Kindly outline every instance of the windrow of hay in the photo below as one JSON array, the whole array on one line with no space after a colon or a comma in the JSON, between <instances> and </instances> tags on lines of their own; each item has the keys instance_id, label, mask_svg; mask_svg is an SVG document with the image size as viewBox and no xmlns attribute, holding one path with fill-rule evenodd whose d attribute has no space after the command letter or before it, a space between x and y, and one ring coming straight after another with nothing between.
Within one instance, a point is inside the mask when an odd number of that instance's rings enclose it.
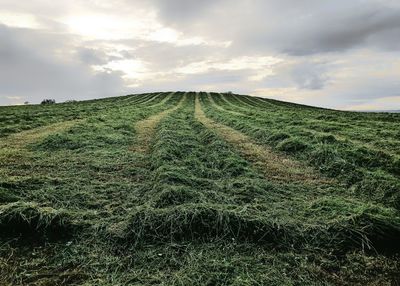
<instances>
[{"instance_id":1,"label":"windrow of hay","mask_svg":"<svg viewBox=\"0 0 400 286\"><path fill-rule=\"evenodd\" d=\"M239 208L236 206L201 204L187 204L163 209L145 207L137 209L132 215L126 227L125 238L132 241L136 244L146 243L177 242L181 241L206 242L221 240L233 242L237 241L246 242L274 242L276 246L281 245L287 245L291 231L289 226L280 225L275 221L253 215L245 208Z\"/></svg>"},{"instance_id":2,"label":"windrow of hay","mask_svg":"<svg viewBox=\"0 0 400 286\"><path fill-rule=\"evenodd\" d=\"M142 102L139 103L141 104L146 104L150 103L158 98L164 94L162 93L158 93L160 94L157 94ZM169 98L167 97L166 97L167 99Z\"/></svg>"},{"instance_id":3,"label":"windrow of hay","mask_svg":"<svg viewBox=\"0 0 400 286\"><path fill-rule=\"evenodd\" d=\"M134 245L191 242L204 243L220 241L239 243L255 243L270 246L277 249L312 249L319 248L341 254L354 250L386 250L396 252L395 242L399 235L400 223L392 210L364 204L358 201L344 202L343 198L327 197L323 194L313 198L312 191L303 186L292 190L287 186L278 184L272 185L263 183L250 171L245 160L239 161L240 156L234 152L235 146L231 147L203 125L193 118L193 109L196 97L189 93L190 99L182 110L171 115L158 126L151 155L151 176L154 184L143 190L142 205L133 209L128 220L109 229L111 236L128 241ZM295 192L307 192L309 196L303 196ZM242 185L232 183L242 181ZM282 207L290 210L281 210Z\"/></svg>"},{"instance_id":4,"label":"windrow of hay","mask_svg":"<svg viewBox=\"0 0 400 286\"><path fill-rule=\"evenodd\" d=\"M173 95L177 95L179 93L177 92L173 93L175 92L170 93L166 92L162 92L158 93L151 93L142 95L138 95L132 96L126 99L131 99L124 104L125 107L130 106L134 108L137 107L142 106L145 108L159 106L166 104L172 97Z\"/></svg>"},{"instance_id":5,"label":"windrow of hay","mask_svg":"<svg viewBox=\"0 0 400 286\"><path fill-rule=\"evenodd\" d=\"M372 152L381 153L383 157L384 156L387 157L391 156L400 158L397 153L400 151L396 150L387 150L383 151L381 150L377 147L367 142L364 142L360 140L350 138L345 136L338 133L333 134L329 132L320 131L310 128L305 128L302 130L309 132L315 136L317 138L321 138L321 142L322 141L326 143L333 143L344 144L349 143L355 146L359 146L366 150L371 150ZM400 173L400 167L399 169L399 175Z\"/></svg>"},{"instance_id":6,"label":"windrow of hay","mask_svg":"<svg viewBox=\"0 0 400 286\"><path fill-rule=\"evenodd\" d=\"M245 115L239 112L228 110L224 108L220 105L217 104L212 97L210 93L207 93L208 98L213 106L217 109L221 111L221 110L227 112L238 115L242 116L246 116ZM226 99L224 98L223 98L224 100Z\"/></svg>"},{"instance_id":7,"label":"windrow of hay","mask_svg":"<svg viewBox=\"0 0 400 286\"><path fill-rule=\"evenodd\" d=\"M35 239L48 237L53 238L62 238L71 236L72 232L77 229L77 226L73 224L71 215L64 210L56 210L50 207L42 207L34 203L15 202L3 205L0 206L0 236L17 236L21 235L25 238Z\"/></svg>"},{"instance_id":8,"label":"windrow of hay","mask_svg":"<svg viewBox=\"0 0 400 286\"><path fill-rule=\"evenodd\" d=\"M207 97L202 97L202 102L207 116L218 123L226 125L248 136L258 144L269 147L290 158L316 169L322 174L349 188L349 192L369 201L373 201L400 208L400 193L397 191L400 187L398 176L400 172L400 161L396 147L398 143L396 126L386 122L387 118L373 114L368 115L368 122L364 122L363 114L349 113L299 106L278 102L276 108L269 106L269 101L263 105L257 106L256 104L247 112L241 107L228 109L243 111L247 116L239 116L226 112L217 112ZM244 101L256 100L249 97L236 95ZM387 115L395 120L394 115ZM340 140L342 135L347 140ZM219 98L213 94L215 101ZM308 129L314 129L319 134ZM237 100L231 97L232 102ZM376 136L370 135L375 132ZM384 140L380 137L385 136Z\"/></svg>"},{"instance_id":9,"label":"windrow of hay","mask_svg":"<svg viewBox=\"0 0 400 286\"><path fill-rule=\"evenodd\" d=\"M207 94L207 98L209 102L212 107L220 110L221 111L229 114L238 116L242 118L249 118L253 115L262 113L258 110L250 108L246 105L243 105L243 103L237 99L237 98L234 94L230 94L218 93L210 92L212 93L202 93Z\"/></svg>"},{"instance_id":10,"label":"windrow of hay","mask_svg":"<svg viewBox=\"0 0 400 286\"><path fill-rule=\"evenodd\" d=\"M163 118L172 112L178 109L182 105L186 98L186 95L184 95L177 105L172 108L168 109L136 123L135 127L137 134L137 138L136 142L134 146L132 146L131 150L142 153L148 152L150 145L150 143L154 135L156 127ZM158 103L163 105L163 102ZM169 98L164 99L168 100Z\"/></svg>"},{"instance_id":11,"label":"windrow of hay","mask_svg":"<svg viewBox=\"0 0 400 286\"><path fill-rule=\"evenodd\" d=\"M214 131L225 140L236 147L245 157L256 165L265 175L269 179L287 182L317 183L325 183L329 181L320 177L320 175L312 169L298 162L275 152L270 148L256 144L250 137L234 129L222 124L216 122L206 116L201 107L198 95L196 98L195 109L196 118L203 124Z\"/></svg>"},{"instance_id":12,"label":"windrow of hay","mask_svg":"<svg viewBox=\"0 0 400 286\"><path fill-rule=\"evenodd\" d=\"M214 94L219 96L219 97L223 103L228 105L234 109L239 109L243 112L238 112L241 113L243 117L244 116L249 116L247 115L249 112L253 114L254 110L253 108L249 108L248 104L245 103L247 102L243 102L240 97L239 97L234 94L233 94L214 93ZM229 110L233 112L235 111L233 110ZM261 111L256 111L259 112Z\"/></svg>"},{"instance_id":13,"label":"windrow of hay","mask_svg":"<svg viewBox=\"0 0 400 286\"><path fill-rule=\"evenodd\" d=\"M299 249L320 248L342 254L352 250L375 251L393 254L399 252L400 248L397 243L400 236L400 221L395 219L388 219L388 215L375 208L366 208L349 216L312 225L304 224L297 224L293 221L274 218L254 207L246 206L193 203L164 208L156 208L145 206L135 209L118 237L137 245L166 243L193 242L199 243L221 241L237 243L254 243L268 245L276 249Z\"/></svg>"},{"instance_id":14,"label":"windrow of hay","mask_svg":"<svg viewBox=\"0 0 400 286\"><path fill-rule=\"evenodd\" d=\"M121 103L125 104L127 103L131 104L135 104L139 103L144 102L153 98L158 97L159 94L160 96L160 93L147 93L143 94L136 94L128 95L121 99Z\"/></svg>"}]
</instances>

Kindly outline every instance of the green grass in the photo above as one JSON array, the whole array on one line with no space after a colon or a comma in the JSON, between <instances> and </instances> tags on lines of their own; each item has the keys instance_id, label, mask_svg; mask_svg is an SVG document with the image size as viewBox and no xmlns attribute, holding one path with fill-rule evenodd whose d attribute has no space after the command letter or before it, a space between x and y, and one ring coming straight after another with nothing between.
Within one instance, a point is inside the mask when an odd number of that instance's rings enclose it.
<instances>
[{"instance_id":1,"label":"green grass","mask_svg":"<svg viewBox=\"0 0 400 286\"><path fill-rule=\"evenodd\" d=\"M400 205L399 165L400 151L400 116L396 114L368 114L334 111L321 109L305 108L289 105L277 104L273 101L264 101L242 96L238 101L238 96L233 96L232 105L224 104L219 94L213 94L214 101L224 107L226 111L218 111L205 96L206 114L215 120L232 127L254 138L259 143L273 147L313 166L326 175L337 178L346 185L355 195L399 209ZM228 112L233 110L241 112L241 115ZM224 95L228 97L232 95Z\"/></svg>"},{"instance_id":2,"label":"green grass","mask_svg":"<svg viewBox=\"0 0 400 286\"><path fill-rule=\"evenodd\" d=\"M168 93L138 95L83 102L45 106L0 107L0 182L0 285L397 285L400 281L399 147L400 115L341 112L243 96L212 94L212 102L206 93L199 94L202 109L208 118L246 134L252 141L286 158L314 168L321 178L334 178L327 183L313 184L269 179L239 151L238 147L228 143L218 133L199 122L195 115L195 93L187 93L182 106L164 116L152 132L147 151L137 151L137 123L176 106L183 99L184 92L176 92L172 96ZM78 119L72 124L52 130L51 125Z\"/></svg>"}]
</instances>

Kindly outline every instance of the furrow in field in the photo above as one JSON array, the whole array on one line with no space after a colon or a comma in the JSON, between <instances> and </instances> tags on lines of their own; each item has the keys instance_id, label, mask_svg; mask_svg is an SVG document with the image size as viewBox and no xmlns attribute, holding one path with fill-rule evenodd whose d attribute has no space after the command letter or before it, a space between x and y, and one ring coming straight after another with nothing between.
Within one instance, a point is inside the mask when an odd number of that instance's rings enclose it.
<instances>
[{"instance_id":1,"label":"furrow in field","mask_svg":"<svg viewBox=\"0 0 400 286\"><path fill-rule=\"evenodd\" d=\"M284 110L294 109L295 105L288 102L273 100L274 99L269 99L252 96L244 96L247 100L248 102L252 102L253 104L259 108L263 108L267 106L277 109Z\"/></svg>"},{"instance_id":2,"label":"furrow in field","mask_svg":"<svg viewBox=\"0 0 400 286\"><path fill-rule=\"evenodd\" d=\"M168 94L162 93L158 93L154 94L151 94L148 96L143 97L133 102L132 101L133 105L145 105L152 102L157 99L159 99L162 95L166 95L166 98Z\"/></svg>"},{"instance_id":3,"label":"furrow in field","mask_svg":"<svg viewBox=\"0 0 400 286\"><path fill-rule=\"evenodd\" d=\"M268 101L271 99L261 97L249 96L249 99L253 101L256 101L261 104L261 106L269 108L280 109L287 109L290 107L286 106L281 106L277 104L272 101Z\"/></svg>"},{"instance_id":4,"label":"furrow in field","mask_svg":"<svg viewBox=\"0 0 400 286\"><path fill-rule=\"evenodd\" d=\"M252 96L244 96L235 94L231 96L240 104L242 109L243 108L248 109L249 107L258 109L260 113L260 111L264 112L268 112L271 108L275 110L287 110L289 106L286 106L268 101L265 100L261 98ZM239 107L238 105L235 106Z\"/></svg>"},{"instance_id":5,"label":"furrow in field","mask_svg":"<svg viewBox=\"0 0 400 286\"><path fill-rule=\"evenodd\" d=\"M147 104L153 101L158 98L162 95L163 95L163 93L159 93L142 102L139 103L142 104Z\"/></svg>"},{"instance_id":6,"label":"furrow in field","mask_svg":"<svg viewBox=\"0 0 400 286\"><path fill-rule=\"evenodd\" d=\"M235 146L246 158L252 162L264 173L267 178L274 180L287 182L318 183L325 183L329 181L327 179L323 179L313 170L297 161L295 161L273 151L270 148L256 144L251 138L244 134L225 125L216 122L206 116L201 107L198 95L195 104L195 114L197 119L208 128L213 130L220 136L229 143Z\"/></svg>"},{"instance_id":7,"label":"furrow in field","mask_svg":"<svg viewBox=\"0 0 400 286\"><path fill-rule=\"evenodd\" d=\"M232 101L236 99L230 98L232 99L228 99L221 93L214 93L214 95L218 95L220 98L218 103L213 97L213 93L208 93L208 98L212 106L222 111L235 115L248 118L252 116L247 113L249 112L249 108L248 107L244 107L240 102L239 104L243 106L238 105L232 102ZM241 111L236 111L239 109Z\"/></svg>"},{"instance_id":8,"label":"furrow in field","mask_svg":"<svg viewBox=\"0 0 400 286\"><path fill-rule=\"evenodd\" d=\"M224 102L230 105L232 109L239 109L245 113L238 112L245 116L250 116L249 112L252 114L256 111L257 114L266 113L270 112L265 108L269 108L265 106L263 110L260 110L260 106L256 106L249 103L239 96L235 95L230 95L229 99L228 100L227 95L220 93L219 95ZM275 106L271 106L269 107L276 108L276 106ZM251 107L250 109L248 108Z\"/></svg>"},{"instance_id":9,"label":"furrow in field","mask_svg":"<svg viewBox=\"0 0 400 286\"><path fill-rule=\"evenodd\" d=\"M330 133L318 131L313 129L304 127L302 130L310 132L318 136L323 136L334 135L338 141L347 142L356 146L362 146L373 151L378 152L381 150L372 144L355 139L351 139L350 137L342 135L338 133ZM208 92L208 98L212 106L221 111L227 112L234 115L251 118L252 116L247 114L227 109L223 107L214 100L212 96ZM226 104L233 105L237 108L244 109L249 109L246 107L242 107L232 104L229 100L225 98L224 94L219 94L221 98ZM389 155L397 156L396 152L391 150L385 150ZM254 98L257 99L259 98Z\"/></svg>"},{"instance_id":10,"label":"furrow in field","mask_svg":"<svg viewBox=\"0 0 400 286\"><path fill-rule=\"evenodd\" d=\"M210 93L207 93L207 95L212 105L217 109L221 111L229 112L229 113L242 116L247 116L244 114L239 112L228 110L224 108L220 105L217 104L212 97Z\"/></svg>"},{"instance_id":11,"label":"furrow in field","mask_svg":"<svg viewBox=\"0 0 400 286\"><path fill-rule=\"evenodd\" d=\"M146 98L151 97L152 94L148 93L144 93L146 94L137 94L127 95L123 97L123 98L119 100L119 103L132 102L138 101L139 100L143 98Z\"/></svg>"},{"instance_id":12,"label":"furrow in field","mask_svg":"<svg viewBox=\"0 0 400 286\"><path fill-rule=\"evenodd\" d=\"M248 109L242 106L238 106L234 101L238 101L234 99L232 94L229 95L229 98L227 97L222 93L214 93L209 95L211 95L211 98L213 94L219 96L219 102L218 104L214 98L213 97L213 101L218 105L225 105L229 106L229 110L232 111L239 109L241 110L245 109L248 110ZM240 112L239 112L237 113L244 114Z\"/></svg>"},{"instance_id":13,"label":"furrow in field","mask_svg":"<svg viewBox=\"0 0 400 286\"><path fill-rule=\"evenodd\" d=\"M166 116L172 112L178 109L182 105L186 98L186 95L184 95L177 105L171 108L149 117L149 118L140 121L136 123L135 127L137 134L137 140L136 144L132 148L132 150L138 152L143 153L147 153L149 149L151 140L155 134L155 130L160 121ZM170 98L166 97L163 101L158 104L162 104Z\"/></svg>"},{"instance_id":14,"label":"furrow in field","mask_svg":"<svg viewBox=\"0 0 400 286\"><path fill-rule=\"evenodd\" d=\"M343 135L338 132L329 132L331 133L319 131L304 126L297 129L300 131L304 131L312 133L313 135L317 137L330 136L334 136L336 141L338 142L352 144L355 148L360 147L370 150L374 152L381 152L381 149L373 144L360 140L354 139L347 135ZM209 100L212 106L221 111L224 111L233 115L250 118L263 121L262 113L266 113L263 111L258 111L252 115L244 113L232 111L232 110L224 108L213 99L212 96L209 96ZM398 156L395 150L391 150L390 148L385 148L384 152L390 156L394 156L394 157ZM245 107L234 106L243 110L249 109ZM226 98L224 102L229 102ZM223 99L224 95L220 94Z\"/></svg>"},{"instance_id":15,"label":"furrow in field","mask_svg":"<svg viewBox=\"0 0 400 286\"><path fill-rule=\"evenodd\" d=\"M126 103L133 104L140 104L158 95L154 94L148 94L146 95L133 96L128 98L127 97Z\"/></svg>"},{"instance_id":16,"label":"furrow in field","mask_svg":"<svg viewBox=\"0 0 400 286\"><path fill-rule=\"evenodd\" d=\"M262 109L267 108L271 108L280 109L282 108L278 106L264 100L263 100L260 98L252 96L245 96L242 100L247 102L252 105Z\"/></svg>"},{"instance_id":17,"label":"furrow in field","mask_svg":"<svg viewBox=\"0 0 400 286\"><path fill-rule=\"evenodd\" d=\"M164 95L166 96L170 93L159 92L161 93L153 93L143 94L133 95L128 97L121 101L121 102L128 103L131 105L145 105L156 100L158 100Z\"/></svg>"},{"instance_id":18,"label":"furrow in field","mask_svg":"<svg viewBox=\"0 0 400 286\"><path fill-rule=\"evenodd\" d=\"M228 95L221 93L220 93L218 94L223 102L227 104L233 108L237 108L244 109L248 110L248 109L242 106L238 106L238 105L234 103L234 101L238 101L233 98L233 95L229 95L229 99L228 100Z\"/></svg>"},{"instance_id":19,"label":"furrow in field","mask_svg":"<svg viewBox=\"0 0 400 286\"><path fill-rule=\"evenodd\" d=\"M166 94L165 97L158 102L155 103L147 106L145 107L150 107L161 106L167 103L172 97L173 96L177 94L173 92L172 93ZM165 94L166 93L162 93L158 95L157 98L161 95Z\"/></svg>"},{"instance_id":20,"label":"furrow in field","mask_svg":"<svg viewBox=\"0 0 400 286\"><path fill-rule=\"evenodd\" d=\"M249 102L244 100L241 96L233 95L233 96L236 100L237 102L241 104L243 108L250 108L248 107L254 108L258 108L260 107L256 106L253 104Z\"/></svg>"}]
</instances>

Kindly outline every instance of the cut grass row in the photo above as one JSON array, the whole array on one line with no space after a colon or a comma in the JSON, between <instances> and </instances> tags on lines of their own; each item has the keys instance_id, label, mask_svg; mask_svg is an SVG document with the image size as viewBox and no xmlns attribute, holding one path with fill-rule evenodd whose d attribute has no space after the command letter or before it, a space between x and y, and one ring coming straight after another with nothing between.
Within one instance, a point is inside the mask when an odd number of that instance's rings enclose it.
<instances>
[{"instance_id":1,"label":"cut grass row","mask_svg":"<svg viewBox=\"0 0 400 286\"><path fill-rule=\"evenodd\" d=\"M122 229L116 236L129 245L139 246L139 252L147 262L150 248L159 251L161 266L152 270L165 278L164 268L171 255L175 257L177 251L186 259L204 247L219 245L221 249L234 247L242 255L244 248L257 249L263 254L267 248L285 261L295 252L301 258L303 251L319 260L334 254L341 256L360 251L357 255L361 260L366 257L375 263L381 259L389 259L378 255L366 256L362 251L367 251L369 247L375 247L380 251L396 251L395 240L399 233L399 222L394 210L379 207L322 190L314 190L302 185L287 185L275 184L261 177L249 162L242 159L234 146L228 145L212 131L198 122L194 116L195 94L188 94L189 101L178 111L168 116L160 125L150 157L153 184L142 190L143 205L135 209L130 219L122 223ZM264 277L259 272L269 268L254 258L248 258L249 265L260 265L259 269L243 269L244 265L236 265L224 279L227 284L237 281L249 281L248 276L264 283L273 279ZM275 281L296 281L303 275L304 283L318 282L329 284L332 278L327 272L323 275L316 270L310 270L315 262L304 262L303 266L285 279L278 273ZM182 263L174 263L180 276L173 275L168 284L174 284L181 279L186 281L189 275L194 279L197 264L206 266L210 264L209 260L197 261L182 268ZM218 252L220 256L213 255L216 267L223 267L223 260L232 258ZM355 271L353 264L345 259L340 262ZM330 256L329 262L336 265L338 256ZM200 277L204 280L191 280L201 284L211 277ZM336 273L342 280L345 273ZM364 276L371 281L376 279L370 276ZM118 240L126 248L126 244ZM279 272L275 267L272 271Z\"/></svg>"},{"instance_id":2,"label":"cut grass row","mask_svg":"<svg viewBox=\"0 0 400 286\"><path fill-rule=\"evenodd\" d=\"M181 106L185 99L184 95L177 105L173 107L162 112L156 114L136 123L135 127L137 135L137 141L132 148L134 150L138 152L147 152L150 146L150 141L152 140L156 127L162 119L170 113L173 112ZM165 101L169 100L165 97ZM164 104L161 101L160 104Z\"/></svg>"},{"instance_id":3,"label":"cut grass row","mask_svg":"<svg viewBox=\"0 0 400 286\"><path fill-rule=\"evenodd\" d=\"M1 239L0 256L0 285L46 284L71 283L92 277L96 282L97 271L102 267L112 267L106 259L111 259L111 252L98 265L91 259L96 253L105 252L107 247L98 232L127 216L127 209L134 207L139 197L138 192L142 187L144 177L148 171L140 165L144 157L129 150L135 140L135 122L176 106L182 94L176 92L175 96L163 95L145 105L124 104L116 106L108 111L93 115L65 130L48 130L33 142L13 149L19 159L9 163L2 162L0 166L0 234ZM82 255L76 253L77 248ZM36 252L34 257L29 255Z\"/></svg>"},{"instance_id":4,"label":"cut grass row","mask_svg":"<svg viewBox=\"0 0 400 286\"><path fill-rule=\"evenodd\" d=\"M399 176L400 169L398 156L391 155L383 151L376 151L347 141L343 142L336 139L335 135L320 135L305 131L305 127L298 118L304 115L300 109L296 115L282 111L265 110L259 113L254 109L251 114L233 114L230 110L233 106L222 105L220 95L212 94L214 99L212 103L205 95L203 99L206 114L216 121L227 125L248 135L261 144L272 147L276 150L283 152L316 168L325 175L336 178L347 185L353 192L365 198L399 208L400 196L398 191L400 187ZM215 109L215 104L222 106L228 111ZM236 112L242 110L244 106L236 108Z\"/></svg>"},{"instance_id":5,"label":"cut grass row","mask_svg":"<svg viewBox=\"0 0 400 286\"><path fill-rule=\"evenodd\" d=\"M11 134L55 123L72 120L81 119L106 111L107 112L111 109L117 109L123 106L129 105L146 104L145 100L156 99L160 95L163 97L161 93L150 93L148 94L123 96L109 99L84 101L82 102L75 102L51 105L34 105L22 106L0 107L0 140Z\"/></svg>"},{"instance_id":6,"label":"cut grass row","mask_svg":"<svg viewBox=\"0 0 400 286\"><path fill-rule=\"evenodd\" d=\"M120 106L119 108L98 115L94 115L67 128L44 128L16 136L23 145L11 144L15 138L9 137L3 142L10 147L1 149L0 154L2 158L10 158L9 151L11 147L13 152L12 160L3 160L0 164L0 203L4 203L16 201L23 199L28 202L34 202L58 208L75 206L78 211L85 204L90 205L86 208L94 208L98 201L90 199L96 192L96 188L112 189L119 175L123 174L127 177L122 181L126 182L130 180L129 170L135 174L134 166L130 167L130 162L135 159L134 153L126 151L135 141L135 133L134 124L144 118L168 109L177 104L179 94L160 105L139 106L133 105Z\"/></svg>"},{"instance_id":7,"label":"cut grass row","mask_svg":"<svg viewBox=\"0 0 400 286\"><path fill-rule=\"evenodd\" d=\"M338 111L314 108L299 108L298 105L296 109L290 108L283 108L275 105L269 101L251 97L232 95L229 99L234 99L242 105L244 104L247 108L251 108L259 113L266 112L273 110L283 111L283 115L288 112L304 127L319 132L331 132L344 138L370 144L382 149L389 151L397 151L398 155L400 151L395 149L399 136L399 131L397 127L400 122L399 114L383 113L378 113L368 114L352 112L342 112ZM222 94L222 97L227 96Z\"/></svg>"},{"instance_id":8,"label":"cut grass row","mask_svg":"<svg viewBox=\"0 0 400 286\"><path fill-rule=\"evenodd\" d=\"M227 105L215 112L206 94L202 94L197 102L195 93L175 93L174 95L142 98L143 105L125 104L116 106L106 112L95 114L65 130L57 130L15 150L22 155L13 164L0 164L0 187L7 199L0 202L0 227L9 237L1 237L0 252L0 284L11 285L43 284L52 285L258 285L305 284L309 285L356 284L389 284L395 280L400 268L397 256L400 219L396 210L360 200L346 193L346 189L336 185L316 184L311 186L303 181L271 180L253 160L243 152L237 141L227 139L233 135L256 144L257 138L216 119L216 115L226 116L223 110ZM139 140L141 123L151 120L145 141ZM146 145L146 152L132 148L136 144ZM65 237L54 236L53 233L64 233ZM37 236L37 242L30 241L32 235ZM13 233L14 226L21 227ZM275 164L286 165L278 160Z\"/></svg>"},{"instance_id":9,"label":"cut grass row","mask_svg":"<svg viewBox=\"0 0 400 286\"><path fill-rule=\"evenodd\" d=\"M287 157L272 151L270 148L256 144L251 138L242 133L222 124L220 124L206 117L200 105L199 96L197 96L195 110L196 118L209 129L213 130L221 137L228 142L233 145L249 160L254 164L257 165L261 172L269 179L282 181L288 183L292 182L309 183L324 183L318 173L297 161L292 160ZM213 101L212 97L208 97L212 103ZM221 110L220 106L214 105L219 109Z\"/></svg>"}]
</instances>

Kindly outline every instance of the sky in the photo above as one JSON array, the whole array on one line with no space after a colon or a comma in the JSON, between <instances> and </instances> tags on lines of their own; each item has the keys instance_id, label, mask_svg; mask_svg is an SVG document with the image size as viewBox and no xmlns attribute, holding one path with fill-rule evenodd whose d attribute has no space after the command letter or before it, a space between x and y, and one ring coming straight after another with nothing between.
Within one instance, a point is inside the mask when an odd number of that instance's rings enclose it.
<instances>
[{"instance_id":1,"label":"sky","mask_svg":"<svg viewBox=\"0 0 400 286\"><path fill-rule=\"evenodd\" d=\"M0 0L0 105L21 104L25 102L38 103L47 97L58 101L91 99L145 92L188 90L239 93L343 110L400 110L400 1L396 0L144 0L32 0L28 1Z\"/></svg>"}]
</instances>

